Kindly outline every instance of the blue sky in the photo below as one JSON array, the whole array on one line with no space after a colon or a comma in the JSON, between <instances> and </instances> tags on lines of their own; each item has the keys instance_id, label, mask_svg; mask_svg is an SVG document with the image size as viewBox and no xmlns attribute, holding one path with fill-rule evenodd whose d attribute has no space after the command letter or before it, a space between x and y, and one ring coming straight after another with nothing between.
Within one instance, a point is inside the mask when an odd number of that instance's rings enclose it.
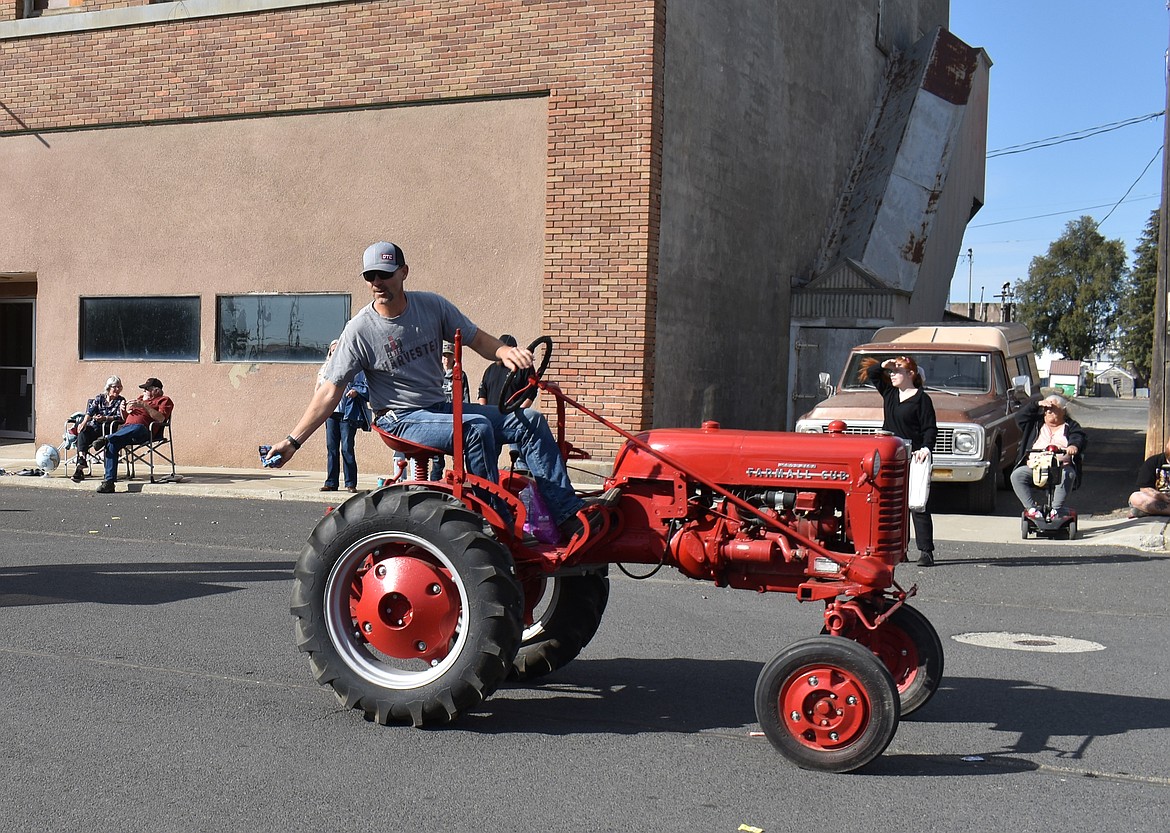
<instances>
[{"instance_id":1,"label":"blue sky","mask_svg":"<svg viewBox=\"0 0 1170 833\"><path fill-rule=\"evenodd\" d=\"M985 49L991 59L987 152L1080 132L1161 112L1166 102L1165 55L1170 37L1170 17L1164 0L951 0L951 32L968 44ZM1124 240L1129 264L1150 213L1160 205L1164 116L1097 135L987 160L984 208L969 223L951 285L951 302L967 302L969 282L974 301L996 301L1003 284L1026 278L1029 263L1063 233L1068 222L1087 214L1096 219L1105 238Z\"/></svg>"}]
</instances>

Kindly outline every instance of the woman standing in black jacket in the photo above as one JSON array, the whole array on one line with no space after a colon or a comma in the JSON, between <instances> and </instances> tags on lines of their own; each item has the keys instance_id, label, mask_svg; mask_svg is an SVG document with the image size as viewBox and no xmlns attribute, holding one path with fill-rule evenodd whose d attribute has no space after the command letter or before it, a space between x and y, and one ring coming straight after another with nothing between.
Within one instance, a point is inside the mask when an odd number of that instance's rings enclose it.
<instances>
[{"instance_id":1,"label":"woman standing in black jacket","mask_svg":"<svg viewBox=\"0 0 1170 833\"><path fill-rule=\"evenodd\" d=\"M903 356L885 361L879 365L875 359L862 362L862 370L866 380L874 384L883 399L883 429L910 442L913 458L928 461L937 435L937 424L933 403L923 389L923 378L916 363L911 357ZM917 563L921 566L932 566L934 562L933 520L928 510L912 511L915 542L919 552Z\"/></svg>"}]
</instances>

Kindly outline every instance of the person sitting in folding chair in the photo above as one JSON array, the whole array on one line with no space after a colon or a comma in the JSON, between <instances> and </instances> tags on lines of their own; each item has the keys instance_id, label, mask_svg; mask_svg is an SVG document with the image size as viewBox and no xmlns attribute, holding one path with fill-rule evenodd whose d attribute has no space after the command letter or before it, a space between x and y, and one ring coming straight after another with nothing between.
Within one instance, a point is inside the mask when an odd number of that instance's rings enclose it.
<instances>
[{"instance_id":1,"label":"person sitting in folding chair","mask_svg":"<svg viewBox=\"0 0 1170 833\"><path fill-rule=\"evenodd\" d=\"M108 378L103 392L88 401L84 417L76 426L76 461L72 481L77 482L84 480L88 472L88 456L91 446L98 437L116 430L124 421L126 416L126 399L121 395L123 386L120 378L116 375Z\"/></svg>"},{"instance_id":2,"label":"person sitting in folding chair","mask_svg":"<svg viewBox=\"0 0 1170 833\"><path fill-rule=\"evenodd\" d=\"M174 405L171 399L164 395L162 382L152 376L139 386L144 392L140 397L127 403L127 414L123 427L107 437L99 437L91 447L96 451L106 450L104 478L97 488L97 493L114 493L120 452L127 446L147 443L155 438L154 427L164 425L170 418Z\"/></svg>"}]
</instances>

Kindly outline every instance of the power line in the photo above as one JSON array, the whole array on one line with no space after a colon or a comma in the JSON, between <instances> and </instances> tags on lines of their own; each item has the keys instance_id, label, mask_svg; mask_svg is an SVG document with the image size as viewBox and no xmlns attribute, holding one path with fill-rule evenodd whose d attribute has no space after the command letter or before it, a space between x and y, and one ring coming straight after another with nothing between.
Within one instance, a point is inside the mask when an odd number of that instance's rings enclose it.
<instances>
[{"instance_id":1,"label":"power line","mask_svg":"<svg viewBox=\"0 0 1170 833\"><path fill-rule=\"evenodd\" d=\"M1125 120L1095 127L1087 128L1070 133L989 151L986 158L990 159L1002 156L1016 154L1080 140L1148 121L1164 116L1166 111L1159 112L1131 118Z\"/></svg>"},{"instance_id":2,"label":"power line","mask_svg":"<svg viewBox=\"0 0 1170 833\"><path fill-rule=\"evenodd\" d=\"M1126 201L1124 197L1116 204L1107 203L1031 216L980 224L973 224L966 227L970 229L987 227L1058 216L1077 213L1098 208L1110 207L1114 208ZM1161 195L1153 194L1137 197L1127 201L1132 202L1156 198Z\"/></svg>"},{"instance_id":3,"label":"power line","mask_svg":"<svg viewBox=\"0 0 1170 833\"><path fill-rule=\"evenodd\" d=\"M1158 149L1139 175L1137 179L1132 183L1122 197L1098 223L1098 228L1104 223L1118 206L1122 203L1148 170L1153 163L1163 151L1164 145Z\"/></svg>"}]
</instances>

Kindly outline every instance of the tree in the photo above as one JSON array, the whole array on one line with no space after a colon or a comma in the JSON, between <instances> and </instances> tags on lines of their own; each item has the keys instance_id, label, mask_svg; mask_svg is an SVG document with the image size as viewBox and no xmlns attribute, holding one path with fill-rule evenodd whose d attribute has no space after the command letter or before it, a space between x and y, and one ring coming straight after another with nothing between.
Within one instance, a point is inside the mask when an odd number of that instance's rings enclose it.
<instances>
[{"instance_id":1,"label":"tree","mask_svg":"<svg viewBox=\"0 0 1170 833\"><path fill-rule=\"evenodd\" d=\"M1019 319L1030 328L1038 345L1070 359L1087 359L1110 344L1114 335L1117 318L1117 295L1127 265L1123 240L1106 240L1100 233L1093 217L1083 216L1066 224L1064 234L1050 245L1047 254L1032 259L1028 278L1016 284Z\"/></svg>"},{"instance_id":2,"label":"tree","mask_svg":"<svg viewBox=\"0 0 1170 833\"><path fill-rule=\"evenodd\" d=\"M1150 379L1154 331L1154 316L1156 301L1157 271L1160 218L1159 210L1155 210L1151 214L1142 235L1134 251L1134 268L1123 285L1119 305L1118 353L1123 362L1132 363L1143 380Z\"/></svg>"}]
</instances>

